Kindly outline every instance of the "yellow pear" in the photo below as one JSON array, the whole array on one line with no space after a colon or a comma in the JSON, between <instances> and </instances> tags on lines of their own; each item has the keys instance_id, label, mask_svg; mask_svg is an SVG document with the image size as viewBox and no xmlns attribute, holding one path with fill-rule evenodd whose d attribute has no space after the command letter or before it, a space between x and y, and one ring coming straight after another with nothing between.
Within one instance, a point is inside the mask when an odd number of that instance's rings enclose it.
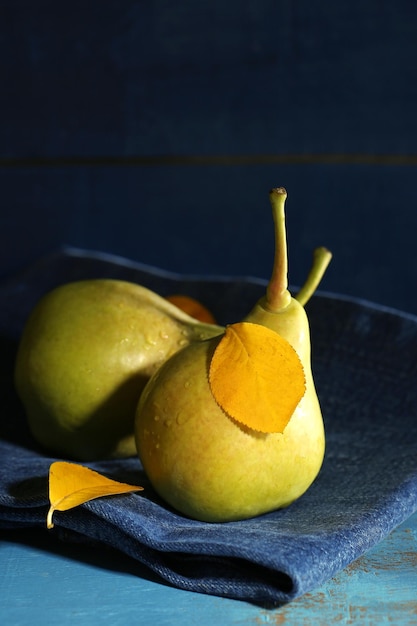
<instances>
[{"instance_id":1,"label":"yellow pear","mask_svg":"<svg viewBox=\"0 0 417 626\"><path fill-rule=\"evenodd\" d=\"M200 323L154 292L134 283L109 278L74 282L63 285L46 294L34 308L25 326L21 337L15 367L15 386L25 408L31 430L36 440L55 454L80 460L135 455L134 424L135 409L142 389L149 378L167 358L190 342L222 333L222 327Z\"/></svg>"},{"instance_id":2,"label":"yellow pear","mask_svg":"<svg viewBox=\"0 0 417 626\"><path fill-rule=\"evenodd\" d=\"M167 360L148 382L138 403L135 428L138 454L154 488L165 501L180 512L195 519L212 522L222 522L248 518L288 505L301 496L315 480L322 464L325 448L324 425L311 371L309 323L303 306L315 290L331 258L330 252L323 248L317 249L311 272L297 299L290 297L287 280L287 254L284 207L287 193L282 187L271 191L270 196L275 224L276 248L273 272L265 295L243 321L248 325L263 326L271 330L270 338L278 338L293 350L304 372L305 389L288 416L286 425L275 432L264 432L239 421L220 404L213 391L210 379L210 366L224 335L192 343ZM245 404L251 405L250 390L243 382L240 389L233 369L229 369L230 381L226 370L222 388L237 397L245 411ZM278 384L285 371L278 368L273 373ZM263 415L251 415L255 424L263 419ZM281 410L279 397L276 411ZM263 397L259 395L259 408ZM282 402L285 406L285 393ZM255 407L254 412L262 410Z\"/></svg>"}]
</instances>

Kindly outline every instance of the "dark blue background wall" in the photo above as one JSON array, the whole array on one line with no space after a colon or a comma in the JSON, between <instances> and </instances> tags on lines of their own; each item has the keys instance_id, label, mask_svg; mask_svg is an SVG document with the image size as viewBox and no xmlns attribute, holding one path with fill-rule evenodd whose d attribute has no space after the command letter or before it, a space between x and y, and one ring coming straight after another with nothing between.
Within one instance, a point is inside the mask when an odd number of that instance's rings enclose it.
<instances>
[{"instance_id":1,"label":"dark blue background wall","mask_svg":"<svg viewBox=\"0 0 417 626\"><path fill-rule=\"evenodd\" d=\"M417 183L417 4L411 0L352 0L343 3L327 0L187 1L176 4L167 0L72 2L0 1L0 188L1 192L0 271L2 278L62 244L104 251L179 272L269 277L274 249L268 189L282 184L288 191L287 212L291 283L303 283L314 246L327 245L335 255L321 288L361 297L417 314Z\"/></svg>"}]
</instances>

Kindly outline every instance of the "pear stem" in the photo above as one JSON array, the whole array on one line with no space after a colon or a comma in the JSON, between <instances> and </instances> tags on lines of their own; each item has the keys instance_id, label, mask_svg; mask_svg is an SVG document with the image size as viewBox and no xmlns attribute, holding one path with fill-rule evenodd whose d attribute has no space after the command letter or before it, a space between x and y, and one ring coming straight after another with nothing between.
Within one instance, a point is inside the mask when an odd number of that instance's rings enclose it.
<instances>
[{"instance_id":1,"label":"pear stem","mask_svg":"<svg viewBox=\"0 0 417 626\"><path fill-rule=\"evenodd\" d=\"M324 247L319 247L314 250L313 255L313 263L306 281L294 298L304 307L316 290L329 264L332 257L332 253Z\"/></svg>"},{"instance_id":2,"label":"pear stem","mask_svg":"<svg viewBox=\"0 0 417 626\"><path fill-rule=\"evenodd\" d=\"M291 296L288 290L288 268L287 247L285 217L285 203L287 196L286 190L282 187L272 189L269 195L273 213L273 217L275 229L275 254L272 274L266 290L266 294L265 305L268 310L275 312L283 309L287 307L291 300Z\"/></svg>"}]
</instances>

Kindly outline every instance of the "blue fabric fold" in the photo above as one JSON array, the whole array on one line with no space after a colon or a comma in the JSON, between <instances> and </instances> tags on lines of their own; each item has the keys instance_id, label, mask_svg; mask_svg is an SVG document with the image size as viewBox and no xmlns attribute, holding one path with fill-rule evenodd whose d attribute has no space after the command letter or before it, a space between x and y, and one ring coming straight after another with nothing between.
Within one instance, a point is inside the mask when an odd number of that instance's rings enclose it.
<instances>
[{"instance_id":1,"label":"blue fabric fold","mask_svg":"<svg viewBox=\"0 0 417 626\"><path fill-rule=\"evenodd\" d=\"M332 294L317 294L307 305L312 333L313 371L325 421L327 443L324 465L310 491L286 509L241 522L206 524L179 515L156 497L137 458L84 464L112 478L145 486L145 492L97 499L67 512L54 512L54 529L46 531L48 468L55 459L37 447L28 431L23 410L13 389L13 363L19 336L27 315L42 294L58 284L82 278L108 276L139 282L163 295L182 292L200 299L213 310L220 323L239 321L264 293L265 283L254 279L182 277L113 257L74 249L58 250L0 285L1 390L3 402L0 416L0 529L45 527L45 533L50 532L67 541L83 541L110 545L147 566L174 587L272 606L283 604L320 585L382 539L417 510L417 317Z\"/></svg>"}]
</instances>

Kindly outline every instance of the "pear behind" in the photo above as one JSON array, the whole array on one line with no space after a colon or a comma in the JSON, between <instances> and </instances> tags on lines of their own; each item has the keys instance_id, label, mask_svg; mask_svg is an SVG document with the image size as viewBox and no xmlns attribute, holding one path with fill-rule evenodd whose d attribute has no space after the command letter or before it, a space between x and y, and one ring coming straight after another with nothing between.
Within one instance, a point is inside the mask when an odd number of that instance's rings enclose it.
<instances>
[{"instance_id":1,"label":"pear behind","mask_svg":"<svg viewBox=\"0 0 417 626\"><path fill-rule=\"evenodd\" d=\"M199 323L153 292L133 283L116 280L99 279L69 283L55 289L44 296L31 313L21 337L15 367L15 383L18 394L25 408L30 428L35 438L41 445L58 454L81 460L134 455L136 451L134 436L134 415L139 396L148 379L165 360L192 340L221 332L221 328Z\"/></svg>"}]
</instances>

